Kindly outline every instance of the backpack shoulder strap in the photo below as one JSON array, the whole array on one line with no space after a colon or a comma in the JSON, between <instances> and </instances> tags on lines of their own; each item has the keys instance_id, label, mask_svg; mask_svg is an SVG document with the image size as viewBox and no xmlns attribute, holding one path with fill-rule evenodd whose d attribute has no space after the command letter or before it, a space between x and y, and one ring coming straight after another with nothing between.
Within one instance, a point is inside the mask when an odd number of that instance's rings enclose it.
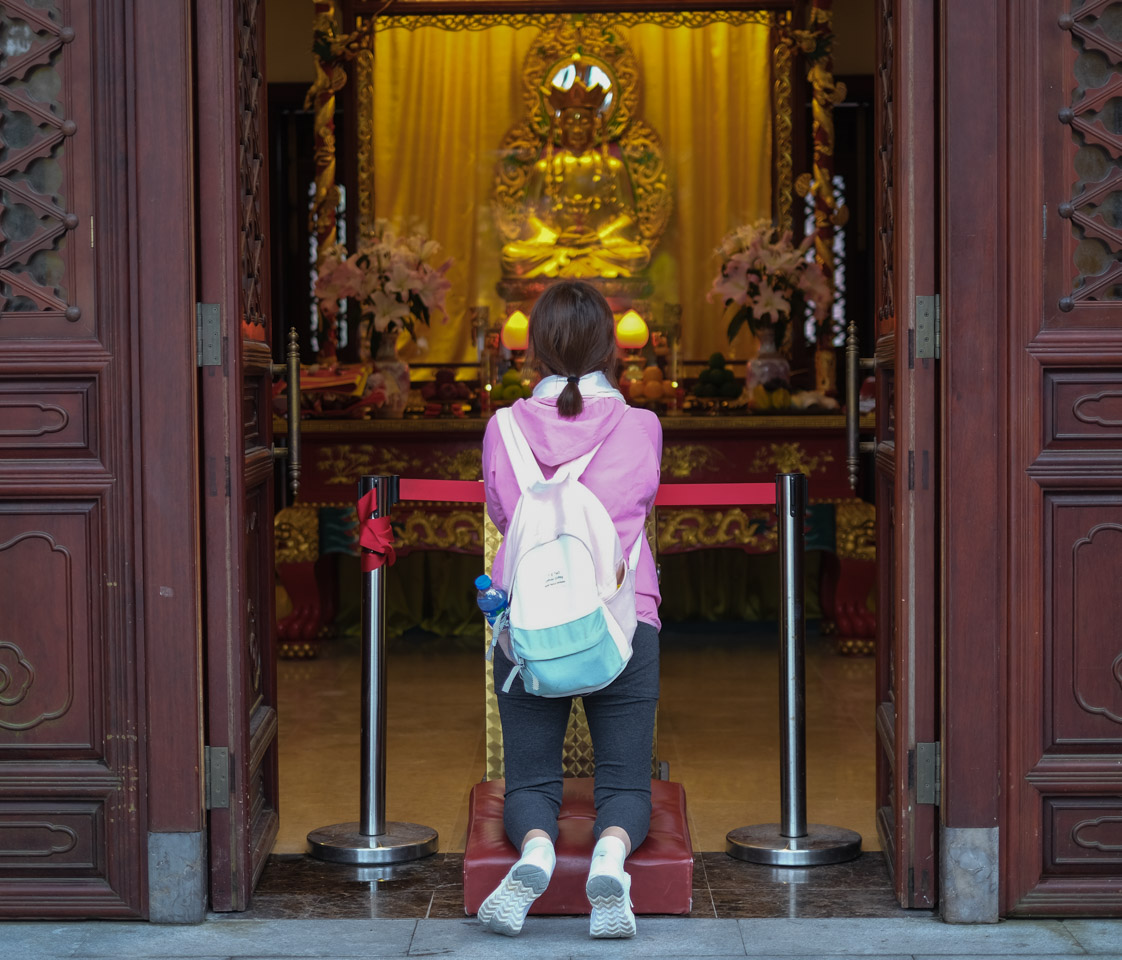
<instances>
[{"instance_id":1,"label":"backpack shoulder strap","mask_svg":"<svg viewBox=\"0 0 1122 960\"><path fill-rule=\"evenodd\" d=\"M641 530L629 554L628 563L629 568L633 571L636 569L641 555L641 549L642 543L646 535L645 531Z\"/></svg>"},{"instance_id":2,"label":"backpack shoulder strap","mask_svg":"<svg viewBox=\"0 0 1122 960\"><path fill-rule=\"evenodd\" d=\"M524 492L536 483L544 480L544 476L523 433L518 426L509 408L502 408L495 413L503 442L520 488Z\"/></svg>"},{"instance_id":3,"label":"backpack shoulder strap","mask_svg":"<svg viewBox=\"0 0 1122 960\"><path fill-rule=\"evenodd\" d=\"M587 467L602 445L603 440L593 448L580 457L560 466L554 477L555 480L559 480L564 476L568 476L574 479L579 480Z\"/></svg>"}]
</instances>

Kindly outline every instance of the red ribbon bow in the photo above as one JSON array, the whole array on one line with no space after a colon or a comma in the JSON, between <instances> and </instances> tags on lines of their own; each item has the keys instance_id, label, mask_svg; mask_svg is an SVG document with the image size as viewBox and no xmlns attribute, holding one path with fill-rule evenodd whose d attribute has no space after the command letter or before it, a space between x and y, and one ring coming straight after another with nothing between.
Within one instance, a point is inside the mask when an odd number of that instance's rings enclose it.
<instances>
[{"instance_id":1,"label":"red ribbon bow","mask_svg":"<svg viewBox=\"0 0 1122 960\"><path fill-rule=\"evenodd\" d=\"M360 555L362 572L368 573L378 569L384 564L392 565L396 557L393 545L393 534L389 517L371 517L377 509L377 489L370 491L361 498L356 506L359 519L359 543L363 551Z\"/></svg>"}]
</instances>

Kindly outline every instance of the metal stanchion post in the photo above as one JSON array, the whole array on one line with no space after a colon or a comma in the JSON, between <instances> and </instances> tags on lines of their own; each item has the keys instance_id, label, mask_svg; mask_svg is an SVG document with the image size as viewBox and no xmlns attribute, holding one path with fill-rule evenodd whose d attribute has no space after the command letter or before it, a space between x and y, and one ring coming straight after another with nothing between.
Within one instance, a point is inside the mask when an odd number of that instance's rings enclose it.
<instances>
[{"instance_id":1,"label":"metal stanchion post","mask_svg":"<svg viewBox=\"0 0 1122 960\"><path fill-rule=\"evenodd\" d=\"M856 832L843 828L806 823L805 793L805 684L804 663L805 625L803 568L807 490L805 474L779 474L776 479L776 510L779 523L780 599L781 822L737 828L726 835L726 852L735 858L758 863L790 867L821 865L853 859L860 853L861 837Z\"/></svg>"},{"instance_id":2,"label":"metal stanchion post","mask_svg":"<svg viewBox=\"0 0 1122 960\"><path fill-rule=\"evenodd\" d=\"M439 837L433 828L412 823L385 821L386 755L385 570L383 566L362 574L362 621L363 629L360 821L322 827L308 834L309 853L318 859L351 864L388 864L418 859L436 852ZM360 498L375 490L376 494L375 518L387 517L398 497L398 476L363 476L359 486ZM359 517L360 524L367 518Z\"/></svg>"}]
</instances>

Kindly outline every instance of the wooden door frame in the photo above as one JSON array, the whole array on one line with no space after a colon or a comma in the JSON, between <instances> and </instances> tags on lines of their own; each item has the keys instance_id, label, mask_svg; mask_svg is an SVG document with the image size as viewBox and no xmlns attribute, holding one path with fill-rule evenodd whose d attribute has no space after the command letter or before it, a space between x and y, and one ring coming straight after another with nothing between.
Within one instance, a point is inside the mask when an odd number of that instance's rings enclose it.
<instances>
[{"instance_id":1,"label":"wooden door frame","mask_svg":"<svg viewBox=\"0 0 1122 960\"><path fill-rule=\"evenodd\" d=\"M123 3L131 16L133 74L126 85L131 104L130 123L119 134L132 170L130 188L133 204L129 258L132 268L132 334L136 352L132 402L135 446L134 473L140 515L136 533L139 670L142 677L146 751L143 775L147 800L147 918L165 922L200 922L205 916L207 901L206 838L203 809L198 486L197 478L194 211L193 191L194 171L191 2Z\"/></svg>"},{"instance_id":2,"label":"wooden door frame","mask_svg":"<svg viewBox=\"0 0 1122 960\"><path fill-rule=\"evenodd\" d=\"M1009 315L1007 186L1008 182L1006 32L1013 10L1007 3L978 3L974 0L943 0L939 66L942 79L942 396L942 770L940 850L941 912L952 922L995 922L999 915L999 836L1006 687L1004 679L1009 574L1007 503L1007 424Z\"/></svg>"},{"instance_id":3,"label":"wooden door frame","mask_svg":"<svg viewBox=\"0 0 1122 960\"><path fill-rule=\"evenodd\" d=\"M938 741L938 449L938 361L916 356L918 300L936 295L939 276L937 185L939 174L937 103L937 0L881 1L877 30L881 97L879 135L883 163L881 229L885 244L880 253L876 350L879 417L875 468L878 514L877 552L880 559L876 718L877 740L877 821L897 899L904 907L934 908L938 899L937 810L922 791L916 774L920 745Z\"/></svg>"}]
</instances>

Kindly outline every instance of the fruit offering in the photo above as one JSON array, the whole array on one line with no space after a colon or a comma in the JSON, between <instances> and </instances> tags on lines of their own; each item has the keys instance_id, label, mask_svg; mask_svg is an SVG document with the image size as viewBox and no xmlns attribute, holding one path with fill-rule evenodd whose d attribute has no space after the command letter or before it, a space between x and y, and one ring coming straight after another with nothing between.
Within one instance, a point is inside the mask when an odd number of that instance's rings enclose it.
<instances>
[{"instance_id":1,"label":"fruit offering","mask_svg":"<svg viewBox=\"0 0 1122 960\"><path fill-rule=\"evenodd\" d=\"M436 370L434 380L424 383L420 388L420 394L425 403L424 412L426 416L436 416L446 412L462 415L470 409L468 403L473 397L473 392L467 383L456 380L454 372L446 367Z\"/></svg>"},{"instance_id":2,"label":"fruit offering","mask_svg":"<svg viewBox=\"0 0 1122 960\"><path fill-rule=\"evenodd\" d=\"M697 382L693 389L694 396L703 399L734 399L739 397L743 386L742 382L736 379L733 372L727 365L723 354L718 352L711 355L708 361L708 366L700 372Z\"/></svg>"},{"instance_id":3,"label":"fruit offering","mask_svg":"<svg viewBox=\"0 0 1122 960\"><path fill-rule=\"evenodd\" d=\"M679 390L674 383L665 379L662 369L655 364L642 370L640 377L622 378L620 384L620 391L630 403L641 406L658 404L667 401L677 401Z\"/></svg>"},{"instance_id":4,"label":"fruit offering","mask_svg":"<svg viewBox=\"0 0 1122 960\"><path fill-rule=\"evenodd\" d=\"M754 412L781 412L789 410L792 404L791 395L787 382L782 380L773 380L763 384L757 384L750 393L748 399L748 408Z\"/></svg>"},{"instance_id":5,"label":"fruit offering","mask_svg":"<svg viewBox=\"0 0 1122 960\"><path fill-rule=\"evenodd\" d=\"M505 372L499 382L494 385L491 392L492 405L503 405L510 404L521 398L531 397L533 389L531 384L524 382L521 370L512 367Z\"/></svg>"}]
</instances>

